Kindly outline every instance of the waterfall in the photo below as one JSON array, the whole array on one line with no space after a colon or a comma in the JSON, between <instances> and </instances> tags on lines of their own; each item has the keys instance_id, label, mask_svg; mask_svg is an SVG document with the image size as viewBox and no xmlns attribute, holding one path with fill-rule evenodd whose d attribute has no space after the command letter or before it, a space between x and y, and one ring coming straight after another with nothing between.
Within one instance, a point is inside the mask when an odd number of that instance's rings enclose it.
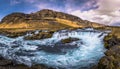
<instances>
[{"instance_id":1,"label":"waterfall","mask_svg":"<svg viewBox=\"0 0 120 69\"><path fill-rule=\"evenodd\" d=\"M21 63L26 65L31 66L37 64L43 64L49 66L47 67L51 67L61 69L61 68L66 69L77 69L85 67L90 67L91 65L95 65L99 60L100 58L104 56L105 49L104 47L103 40L104 36L106 36L108 32L104 31L101 31L92 29L88 28L90 29L86 29L68 30L62 30L55 32L51 38L44 39L40 40L24 40L23 38L24 36L17 38L10 38L5 36L1 36L0 34L0 55L7 59L9 59L21 64ZM81 40L70 42L72 43L62 44L58 43L63 39L70 38L68 37L74 38L78 38ZM48 52L51 51L54 50L53 52ZM59 53L55 53L59 51ZM61 53L62 51L62 55ZM70 48L71 47L73 48ZM68 49L69 48L71 49Z\"/></svg>"}]
</instances>

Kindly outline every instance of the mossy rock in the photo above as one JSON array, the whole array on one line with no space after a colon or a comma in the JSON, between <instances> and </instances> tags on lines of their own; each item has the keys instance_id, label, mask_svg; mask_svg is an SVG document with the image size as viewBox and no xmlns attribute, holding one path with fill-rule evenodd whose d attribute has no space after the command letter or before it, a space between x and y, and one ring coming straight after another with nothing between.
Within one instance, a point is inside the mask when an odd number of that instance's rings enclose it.
<instances>
[{"instance_id":1,"label":"mossy rock","mask_svg":"<svg viewBox=\"0 0 120 69\"><path fill-rule=\"evenodd\" d=\"M116 38L118 37L112 34L108 34L108 36L105 36L104 40L104 44L105 48L109 49L111 47L116 45L120 43L120 39L118 38Z\"/></svg>"},{"instance_id":2,"label":"mossy rock","mask_svg":"<svg viewBox=\"0 0 120 69\"><path fill-rule=\"evenodd\" d=\"M70 38L72 37L65 39L61 40L62 43L72 43L70 42L81 40L77 38Z\"/></svg>"}]
</instances>

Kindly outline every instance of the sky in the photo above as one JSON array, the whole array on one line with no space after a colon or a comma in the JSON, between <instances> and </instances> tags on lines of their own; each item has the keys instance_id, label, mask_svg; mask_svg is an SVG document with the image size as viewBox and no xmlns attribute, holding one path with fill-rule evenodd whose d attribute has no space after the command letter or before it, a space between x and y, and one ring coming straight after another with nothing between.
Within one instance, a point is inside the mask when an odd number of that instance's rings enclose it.
<instances>
[{"instance_id":1,"label":"sky","mask_svg":"<svg viewBox=\"0 0 120 69\"><path fill-rule=\"evenodd\" d=\"M120 26L120 0L0 0L0 20L7 15L12 13L15 12L31 13L44 9L49 9L57 11L63 12L77 16L83 19L84 20L88 20L90 21L99 23L109 25L116 26Z\"/></svg>"}]
</instances>

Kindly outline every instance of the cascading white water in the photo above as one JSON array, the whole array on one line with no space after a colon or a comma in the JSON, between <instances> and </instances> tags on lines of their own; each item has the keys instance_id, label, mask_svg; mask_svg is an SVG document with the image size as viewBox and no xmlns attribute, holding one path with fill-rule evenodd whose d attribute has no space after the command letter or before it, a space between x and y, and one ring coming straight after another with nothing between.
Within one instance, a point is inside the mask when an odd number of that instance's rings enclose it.
<instances>
[{"instance_id":1,"label":"cascading white water","mask_svg":"<svg viewBox=\"0 0 120 69\"><path fill-rule=\"evenodd\" d=\"M94 65L98 62L100 58L104 56L105 48L104 49L103 39L105 35L107 35L108 34L103 31L100 31L92 29L87 29L81 30L83 29L79 29L71 31L67 30L62 30L54 33L52 37L50 38L45 39L41 40L24 40L23 38L24 36L13 39L14 38L9 38L4 36L0 36L0 55L7 59L10 59L18 63L22 63L29 66L36 64L43 64L47 66L49 66L55 68L73 69L77 69L87 67L88 67L89 69L90 65ZM55 53L46 51L46 48L53 50L56 50L54 49L56 45L56 44L60 42L63 39L69 38L70 37L75 38L79 38L80 40L69 43L68 42L68 46L74 45L73 46L77 47L72 49L67 49L63 47L58 46L59 49L60 47L62 51L59 53ZM61 54L64 50L66 50L65 53ZM63 43L62 45L64 45Z\"/></svg>"}]
</instances>

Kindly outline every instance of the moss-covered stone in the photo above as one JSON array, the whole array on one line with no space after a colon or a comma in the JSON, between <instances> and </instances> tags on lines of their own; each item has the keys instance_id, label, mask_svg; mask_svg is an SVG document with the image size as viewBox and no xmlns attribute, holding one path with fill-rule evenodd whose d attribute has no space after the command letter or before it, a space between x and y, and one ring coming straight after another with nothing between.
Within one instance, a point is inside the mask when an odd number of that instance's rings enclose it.
<instances>
[{"instance_id":1,"label":"moss-covered stone","mask_svg":"<svg viewBox=\"0 0 120 69\"><path fill-rule=\"evenodd\" d=\"M61 40L62 43L69 43L74 41L81 40L77 38L70 38L72 37L65 39Z\"/></svg>"},{"instance_id":2,"label":"moss-covered stone","mask_svg":"<svg viewBox=\"0 0 120 69\"><path fill-rule=\"evenodd\" d=\"M120 43L120 39L116 38L118 37L112 34L107 34L109 35L105 37L104 40L104 44L105 48L109 49L111 47L116 45Z\"/></svg>"}]
</instances>

